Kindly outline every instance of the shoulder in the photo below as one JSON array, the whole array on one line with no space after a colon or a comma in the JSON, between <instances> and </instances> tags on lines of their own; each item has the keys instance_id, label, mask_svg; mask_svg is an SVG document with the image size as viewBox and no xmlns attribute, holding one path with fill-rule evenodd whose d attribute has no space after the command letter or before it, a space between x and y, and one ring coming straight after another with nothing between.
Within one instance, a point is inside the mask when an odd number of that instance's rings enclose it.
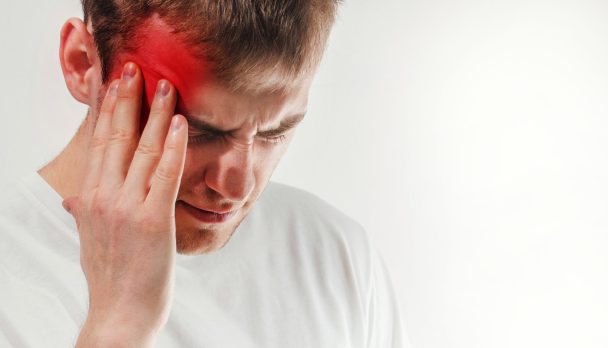
<instances>
[{"instance_id":1,"label":"shoulder","mask_svg":"<svg viewBox=\"0 0 608 348\"><path fill-rule=\"evenodd\" d=\"M22 229L34 220L32 215L36 207L32 205L32 200L28 197L27 192L23 190L20 180L13 183L4 185L2 190L3 194L3 198L0 202L0 237L3 245L7 245L7 241L13 238L17 238L20 234L14 233L15 230Z\"/></svg>"},{"instance_id":2,"label":"shoulder","mask_svg":"<svg viewBox=\"0 0 608 348\"><path fill-rule=\"evenodd\" d=\"M62 259L67 258L78 260L79 249L78 242L78 235L75 229L75 222L70 221L71 216L61 207L61 197L40 177L35 173L21 179L4 191L3 200L0 204L0 264L7 268L10 263L15 270L26 264L33 264L35 259L43 259L40 265L49 265L48 259L56 256Z\"/></svg>"},{"instance_id":3,"label":"shoulder","mask_svg":"<svg viewBox=\"0 0 608 348\"><path fill-rule=\"evenodd\" d=\"M375 347L405 347L407 339L402 326L396 298L389 274L382 258L370 240L366 231L358 222L330 204L313 194L287 185L273 183L268 186L263 199L265 208L269 214L284 216L292 227L287 235L297 239L297 250L306 250L312 258L302 257L298 251L291 253L297 257L298 264L303 268L307 260L320 266L317 274L324 274L327 279L331 279L332 290L340 289L339 280L343 286L340 299L332 298L333 304L337 303L345 298L350 300L348 307L352 310L347 317L360 317L364 325L361 329L364 334L365 340ZM351 308L360 308L359 312Z\"/></svg>"},{"instance_id":4,"label":"shoulder","mask_svg":"<svg viewBox=\"0 0 608 348\"><path fill-rule=\"evenodd\" d=\"M17 238L21 238L20 233L15 232L30 229L44 219L41 216L43 210L40 203L27 184L27 176L10 184L6 185L3 190L3 198L0 202L0 235L4 240L10 237Z\"/></svg>"},{"instance_id":5,"label":"shoulder","mask_svg":"<svg viewBox=\"0 0 608 348\"><path fill-rule=\"evenodd\" d=\"M262 200L264 205L271 205L273 209L278 209L282 212L294 217L305 217L315 221L330 221L341 226L358 229L361 228L360 224L334 206L312 193L292 186L274 182L270 182L263 194Z\"/></svg>"},{"instance_id":6,"label":"shoulder","mask_svg":"<svg viewBox=\"0 0 608 348\"><path fill-rule=\"evenodd\" d=\"M316 195L298 188L283 184L270 182L260 200L260 212L265 217L263 221L270 221L280 232L279 238L287 238L298 241L298 246L314 248L316 253L333 257L338 254L342 260L354 266L364 273L368 272L372 249L368 234L359 222Z\"/></svg>"},{"instance_id":7,"label":"shoulder","mask_svg":"<svg viewBox=\"0 0 608 348\"><path fill-rule=\"evenodd\" d=\"M327 232L337 233L367 240L366 233L361 225L354 219L324 200L314 194L298 188L283 184L270 182L267 187L261 198L261 205L266 214L270 214L276 219L283 220L293 223L298 223L310 228L315 228L322 229Z\"/></svg>"}]
</instances>

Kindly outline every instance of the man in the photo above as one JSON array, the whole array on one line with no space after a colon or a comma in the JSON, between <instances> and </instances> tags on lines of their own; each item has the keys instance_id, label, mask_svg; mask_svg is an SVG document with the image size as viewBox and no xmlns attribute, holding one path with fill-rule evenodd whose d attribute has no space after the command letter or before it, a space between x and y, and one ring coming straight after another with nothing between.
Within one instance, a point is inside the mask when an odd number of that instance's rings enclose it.
<instances>
[{"instance_id":1,"label":"man","mask_svg":"<svg viewBox=\"0 0 608 348\"><path fill-rule=\"evenodd\" d=\"M90 106L89 113L77 133L61 154L36 174L26 178L7 195L0 216L2 258L0 278L0 344L10 346L144 347L402 347L404 339L394 298L384 266L359 225L314 196L289 187L267 182L306 112L308 92L335 17L337 0L214 1L206 0L83 0L84 20L69 19L61 30L60 60L67 87L75 99Z\"/></svg>"}]
</instances>

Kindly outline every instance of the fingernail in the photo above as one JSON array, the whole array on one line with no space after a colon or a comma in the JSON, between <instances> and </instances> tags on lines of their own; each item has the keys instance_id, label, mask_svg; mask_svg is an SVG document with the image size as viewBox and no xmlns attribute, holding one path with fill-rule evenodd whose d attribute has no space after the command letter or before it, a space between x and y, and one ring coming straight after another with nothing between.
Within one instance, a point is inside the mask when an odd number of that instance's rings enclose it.
<instances>
[{"instance_id":1,"label":"fingernail","mask_svg":"<svg viewBox=\"0 0 608 348\"><path fill-rule=\"evenodd\" d=\"M127 81L134 77L136 73L136 69L134 64L133 63L129 63L127 64L126 64L123 70L122 79L126 81Z\"/></svg>"},{"instance_id":2,"label":"fingernail","mask_svg":"<svg viewBox=\"0 0 608 348\"><path fill-rule=\"evenodd\" d=\"M172 133L177 133L181 127L181 123L179 118L180 117L176 115L172 117L171 128Z\"/></svg>"},{"instance_id":3,"label":"fingernail","mask_svg":"<svg viewBox=\"0 0 608 348\"><path fill-rule=\"evenodd\" d=\"M156 94L159 97L165 97L169 95L170 89L169 83L165 80L161 80L158 84Z\"/></svg>"}]
</instances>

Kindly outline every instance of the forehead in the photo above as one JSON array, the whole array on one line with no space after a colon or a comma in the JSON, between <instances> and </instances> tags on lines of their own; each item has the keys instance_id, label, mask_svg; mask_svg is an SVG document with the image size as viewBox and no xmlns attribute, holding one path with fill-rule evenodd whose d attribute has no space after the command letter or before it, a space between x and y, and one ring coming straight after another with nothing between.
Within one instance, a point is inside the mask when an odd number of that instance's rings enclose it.
<instances>
[{"instance_id":1,"label":"forehead","mask_svg":"<svg viewBox=\"0 0 608 348\"><path fill-rule=\"evenodd\" d=\"M140 66L146 83L146 87L152 86L154 90L159 79L164 78L170 80L179 91L186 91L211 79L210 65L204 60L196 56L193 52L193 48L185 43L180 36L174 33L172 28L164 21L157 16L153 16L138 26L133 36L133 42L128 44L136 48L120 56L118 60L117 70L127 61L131 60ZM121 73L118 71L117 76Z\"/></svg>"},{"instance_id":2,"label":"forehead","mask_svg":"<svg viewBox=\"0 0 608 348\"><path fill-rule=\"evenodd\" d=\"M170 25L157 16L153 16L141 24L136 31L134 45L136 49L120 57L117 61L115 75L111 78L118 78L120 74L120 67L128 61L132 61L139 65L143 73L145 84L145 106L150 106L159 79L167 79L175 86L179 95L178 102L178 112L182 113L203 114L209 116L225 117L229 114L238 114L243 115L248 112L255 113L267 119L287 108L294 108L305 109L311 79L304 79L293 88L288 91L276 91L253 95L244 93L230 93L215 80L209 64L194 53L193 47L187 44L180 35L174 33Z\"/></svg>"}]
</instances>

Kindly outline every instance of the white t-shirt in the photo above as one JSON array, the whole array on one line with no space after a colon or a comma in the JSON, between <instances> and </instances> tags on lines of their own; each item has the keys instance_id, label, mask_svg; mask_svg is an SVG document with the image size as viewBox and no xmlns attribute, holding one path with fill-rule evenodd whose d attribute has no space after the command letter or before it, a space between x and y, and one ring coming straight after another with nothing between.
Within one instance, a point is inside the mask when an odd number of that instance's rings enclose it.
<instances>
[{"instance_id":1,"label":"white t-shirt","mask_svg":"<svg viewBox=\"0 0 608 348\"><path fill-rule=\"evenodd\" d=\"M177 255L175 293L169 320L157 340L157 347L243 348L248 347L315 347L405 347L406 341L389 278L383 263L360 225L311 194L284 185L270 183L250 213L225 247L214 253L193 256ZM0 347L73 347L87 314L88 302L87 284L79 262L79 240L74 219L61 207L62 198L36 173L32 173L4 192L0 212Z\"/></svg>"}]
</instances>

